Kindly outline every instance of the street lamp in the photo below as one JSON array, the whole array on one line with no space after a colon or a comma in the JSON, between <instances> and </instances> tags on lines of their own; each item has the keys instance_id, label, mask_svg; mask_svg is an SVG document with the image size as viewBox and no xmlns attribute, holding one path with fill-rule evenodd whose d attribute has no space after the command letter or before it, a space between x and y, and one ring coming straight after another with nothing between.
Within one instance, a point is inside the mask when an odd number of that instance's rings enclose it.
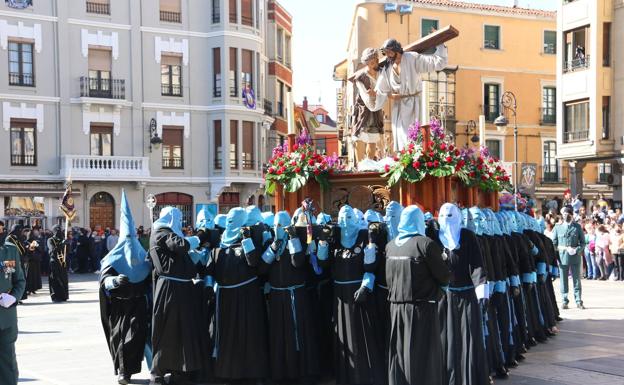
<instances>
[{"instance_id":1,"label":"street lamp","mask_svg":"<svg viewBox=\"0 0 624 385\"><path fill-rule=\"evenodd\" d=\"M152 150L152 146L153 147L157 150L159 149L161 142L162 144L162 140L158 135L157 128L157 124L156 119L152 118L149 125L148 129L150 134L150 144L149 149L151 154Z\"/></svg>"},{"instance_id":2,"label":"street lamp","mask_svg":"<svg viewBox=\"0 0 624 385\"><path fill-rule=\"evenodd\" d=\"M514 206L516 211L518 211L518 172L517 168L518 160L518 138L517 115L517 108L516 97L514 93L510 91L506 91L501 98L501 108L500 115L494 121L494 125L498 127L506 127L509 123L509 122L505 115L505 110L509 110L513 114L514 120L514 192Z\"/></svg>"},{"instance_id":3,"label":"street lamp","mask_svg":"<svg viewBox=\"0 0 624 385\"><path fill-rule=\"evenodd\" d=\"M479 141L479 137L477 134L477 126L475 121L473 120L469 120L466 125L465 133L466 137L466 147L470 146L469 145L469 140L468 138L471 133L474 133L470 140L473 143L478 143Z\"/></svg>"}]
</instances>

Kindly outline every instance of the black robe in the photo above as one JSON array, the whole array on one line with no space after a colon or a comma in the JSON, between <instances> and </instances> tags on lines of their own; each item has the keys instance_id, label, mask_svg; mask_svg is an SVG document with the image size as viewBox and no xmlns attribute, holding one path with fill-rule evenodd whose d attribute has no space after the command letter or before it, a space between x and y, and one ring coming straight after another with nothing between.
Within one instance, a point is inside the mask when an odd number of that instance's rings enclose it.
<instances>
[{"instance_id":1,"label":"black robe","mask_svg":"<svg viewBox=\"0 0 624 385\"><path fill-rule=\"evenodd\" d=\"M454 385L487 384L489 374L487 368L482 364L486 359L483 331L483 321L480 307L473 287L486 283L486 273L483 267L483 259L480 247L476 237L472 231L465 229L461 229L460 236L460 248L455 250L444 249L448 257L448 263L451 273L448 290L440 302L438 307L440 322L440 332L446 366L446 372L443 384ZM440 247L444 246L439 242Z\"/></svg>"},{"instance_id":2,"label":"black robe","mask_svg":"<svg viewBox=\"0 0 624 385\"><path fill-rule=\"evenodd\" d=\"M141 372L141 365L143 358L146 344L150 335L150 329L151 303L148 299L151 286L151 278L149 274L142 282L130 283L125 286L107 291L103 283L106 278L120 275L113 267L109 266L102 271L99 282L100 286L99 295L101 320L109 350L113 361L115 374L122 374L128 376Z\"/></svg>"},{"instance_id":3,"label":"black robe","mask_svg":"<svg viewBox=\"0 0 624 385\"><path fill-rule=\"evenodd\" d=\"M197 270L188 254L190 245L185 239L167 228L162 228L152 232L150 239L150 258L154 266L153 275L154 298L152 328L153 366L152 373L162 376L167 373L178 372L192 372L198 370L201 366L201 334L207 332L200 327L200 310L196 305L196 288L191 279L196 276Z\"/></svg>"},{"instance_id":4,"label":"black robe","mask_svg":"<svg viewBox=\"0 0 624 385\"><path fill-rule=\"evenodd\" d=\"M509 305L507 282L510 276L509 270L507 264L509 259L505 245L505 238L501 235L495 235L491 237L493 246L492 249L492 258L495 271L496 280L503 289L497 289L491 296L490 301L491 305L495 308L500 338L500 344L503 352L504 364L506 365L515 360L515 351L513 343L513 323L512 316ZM506 282L501 286L500 282Z\"/></svg>"},{"instance_id":5,"label":"black robe","mask_svg":"<svg viewBox=\"0 0 624 385\"><path fill-rule=\"evenodd\" d=\"M69 297L68 288L68 279L67 268L64 261L65 249L66 246L62 240L55 237L50 237L47 242L48 252L50 256L50 271L48 279L50 295L53 302L58 302L67 301Z\"/></svg>"},{"instance_id":6,"label":"black robe","mask_svg":"<svg viewBox=\"0 0 624 385\"><path fill-rule=\"evenodd\" d=\"M41 245L34 249L35 250L26 249L27 258L29 262L27 279L26 284L26 292L35 294L34 293L42 288L41 269L41 264L43 253ZM28 243L32 242L35 238L28 240Z\"/></svg>"},{"instance_id":7,"label":"black robe","mask_svg":"<svg viewBox=\"0 0 624 385\"><path fill-rule=\"evenodd\" d=\"M319 376L320 370L317 333L310 298L306 289L306 277L308 262L304 250L291 256L288 247L284 248L283 254L275 259L268 267L269 271L268 276L271 289L269 295L268 307L270 354L271 376L274 381L287 381L291 383L304 378L312 379Z\"/></svg>"},{"instance_id":8,"label":"black robe","mask_svg":"<svg viewBox=\"0 0 624 385\"><path fill-rule=\"evenodd\" d=\"M545 244L547 237L532 230L529 235L529 236L533 243L538 247L539 251L538 256L536 256L536 264L541 263L545 264L546 268L545 274L542 276L538 275L537 287L540 301L540 306L546 327L550 329L556 326L556 314L554 309L557 307L556 302L552 304L550 293L548 292L547 281L549 281L549 271L551 263L550 253L548 251Z\"/></svg>"},{"instance_id":9,"label":"black robe","mask_svg":"<svg viewBox=\"0 0 624 385\"><path fill-rule=\"evenodd\" d=\"M365 272L375 272L376 264L364 265L364 249L368 242L368 234L367 230L361 230L353 246L349 248L343 247L339 240L330 246L328 261L324 261L322 265L326 267L330 264L334 286L334 298L333 302L334 314L334 351L336 384L361 385L378 385L386 383L384 354L377 335L379 321L372 293L364 303L355 303L354 294L360 287Z\"/></svg>"},{"instance_id":10,"label":"black robe","mask_svg":"<svg viewBox=\"0 0 624 385\"><path fill-rule=\"evenodd\" d=\"M448 284L450 274L448 266L442 259L440 247L428 237L417 235L408 240L399 247L393 240L389 242L386 248L386 276L389 292L390 311L389 366L389 385L436 384L442 384L445 377L442 343L440 337L437 304L443 293L441 287Z\"/></svg>"},{"instance_id":11,"label":"black robe","mask_svg":"<svg viewBox=\"0 0 624 385\"><path fill-rule=\"evenodd\" d=\"M217 378L225 380L242 380L263 379L269 376L269 352L267 334L267 317L264 296L258 277L258 267L260 263L260 249L246 254L240 243L234 243L230 247L213 249L208 267L208 274L212 275L217 283L214 335L214 373Z\"/></svg>"}]
</instances>

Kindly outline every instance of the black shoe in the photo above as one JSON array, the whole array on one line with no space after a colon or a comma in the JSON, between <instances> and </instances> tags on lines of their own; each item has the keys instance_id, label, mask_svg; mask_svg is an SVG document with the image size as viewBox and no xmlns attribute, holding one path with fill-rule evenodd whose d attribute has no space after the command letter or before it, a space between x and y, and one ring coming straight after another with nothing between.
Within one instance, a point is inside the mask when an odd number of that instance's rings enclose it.
<instances>
[{"instance_id":1,"label":"black shoe","mask_svg":"<svg viewBox=\"0 0 624 385\"><path fill-rule=\"evenodd\" d=\"M123 385L128 385L130 382L130 376L127 376L121 373L118 376L118 384Z\"/></svg>"},{"instance_id":2,"label":"black shoe","mask_svg":"<svg viewBox=\"0 0 624 385\"><path fill-rule=\"evenodd\" d=\"M562 309L566 310L570 308L569 307L567 303L565 303L562 305Z\"/></svg>"},{"instance_id":3,"label":"black shoe","mask_svg":"<svg viewBox=\"0 0 624 385\"><path fill-rule=\"evenodd\" d=\"M152 376L150 381L149 384L150 385L165 385L166 383L164 377L158 376Z\"/></svg>"},{"instance_id":4,"label":"black shoe","mask_svg":"<svg viewBox=\"0 0 624 385\"><path fill-rule=\"evenodd\" d=\"M537 342L535 338L530 338L528 341L528 346L532 347L537 346Z\"/></svg>"},{"instance_id":5,"label":"black shoe","mask_svg":"<svg viewBox=\"0 0 624 385\"><path fill-rule=\"evenodd\" d=\"M581 302L577 303L577 308L583 310L585 310L586 309L583 304L584 303Z\"/></svg>"},{"instance_id":6,"label":"black shoe","mask_svg":"<svg viewBox=\"0 0 624 385\"><path fill-rule=\"evenodd\" d=\"M495 377L500 379L504 379L509 377L509 372L503 367L499 368L496 371Z\"/></svg>"},{"instance_id":7,"label":"black shoe","mask_svg":"<svg viewBox=\"0 0 624 385\"><path fill-rule=\"evenodd\" d=\"M520 355L528 353L527 352L527 348L523 345L518 348L518 352Z\"/></svg>"},{"instance_id":8,"label":"black shoe","mask_svg":"<svg viewBox=\"0 0 624 385\"><path fill-rule=\"evenodd\" d=\"M516 358L518 362L519 361L523 361L527 358L522 354L517 354Z\"/></svg>"},{"instance_id":9,"label":"black shoe","mask_svg":"<svg viewBox=\"0 0 624 385\"><path fill-rule=\"evenodd\" d=\"M556 319L557 322L562 322L564 319L559 316L557 316Z\"/></svg>"},{"instance_id":10,"label":"black shoe","mask_svg":"<svg viewBox=\"0 0 624 385\"><path fill-rule=\"evenodd\" d=\"M518 366L518 362L515 360L512 361L506 364L506 367L509 368L517 368Z\"/></svg>"}]
</instances>

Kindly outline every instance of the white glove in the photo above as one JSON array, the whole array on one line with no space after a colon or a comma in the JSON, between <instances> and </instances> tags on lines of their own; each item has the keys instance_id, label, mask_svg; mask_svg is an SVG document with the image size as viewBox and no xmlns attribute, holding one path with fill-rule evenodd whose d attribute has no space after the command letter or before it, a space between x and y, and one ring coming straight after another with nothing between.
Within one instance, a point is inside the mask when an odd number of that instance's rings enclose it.
<instances>
[{"instance_id":1,"label":"white glove","mask_svg":"<svg viewBox=\"0 0 624 385\"><path fill-rule=\"evenodd\" d=\"M16 302L16 298L13 296L7 293L1 293L0 296L0 306L5 308L9 308L11 306Z\"/></svg>"},{"instance_id":2,"label":"white glove","mask_svg":"<svg viewBox=\"0 0 624 385\"><path fill-rule=\"evenodd\" d=\"M571 247L567 247L567 251L570 256L572 256L576 255L577 251L577 248Z\"/></svg>"}]
</instances>

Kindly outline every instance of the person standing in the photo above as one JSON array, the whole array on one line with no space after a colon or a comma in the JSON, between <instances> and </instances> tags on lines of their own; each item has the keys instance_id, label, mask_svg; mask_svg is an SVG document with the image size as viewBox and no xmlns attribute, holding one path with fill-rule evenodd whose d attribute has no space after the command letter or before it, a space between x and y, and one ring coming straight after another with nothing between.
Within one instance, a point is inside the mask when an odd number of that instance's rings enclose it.
<instances>
[{"instance_id":1,"label":"person standing","mask_svg":"<svg viewBox=\"0 0 624 385\"><path fill-rule=\"evenodd\" d=\"M446 46L439 45L433 55L425 55L413 52L404 52L400 43L396 39L392 38L385 41L380 49L387 59L387 63L380 73L376 86L377 98L388 97L392 100L391 119L393 136L394 150L398 151L404 148L408 143L408 130L420 117L420 112L422 85L420 74L443 70L448 61Z\"/></svg>"},{"instance_id":2,"label":"person standing","mask_svg":"<svg viewBox=\"0 0 624 385\"><path fill-rule=\"evenodd\" d=\"M48 241L47 245L50 258L50 264L49 287L51 298L53 302L60 302L67 301L69 296L68 291L67 261L66 257L70 246L67 241L64 240L64 233L62 229L58 224L52 228L53 235Z\"/></svg>"},{"instance_id":3,"label":"person standing","mask_svg":"<svg viewBox=\"0 0 624 385\"><path fill-rule=\"evenodd\" d=\"M107 253L113 250L117 244L120 238L120 237L117 233L117 229L111 229L109 234L106 238L106 247ZM133 232L134 234L134 230L133 228Z\"/></svg>"},{"instance_id":4,"label":"person standing","mask_svg":"<svg viewBox=\"0 0 624 385\"><path fill-rule=\"evenodd\" d=\"M16 248L5 244L0 246L0 377L3 385L16 385L18 380L18 369L15 351L15 343L18 336L16 303L21 298L25 290L26 282L20 262L20 254Z\"/></svg>"},{"instance_id":5,"label":"person standing","mask_svg":"<svg viewBox=\"0 0 624 385\"><path fill-rule=\"evenodd\" d=\"M581 296L582 292L580 275L581 273L581 258L580 253L584 248L584 244L585 240L583 232L579 224L573 221L573 212L572 207L567 206L562 209L563 223L556 225L554 230L553 245L558 249L560 260L560 270L562 305L564 309L568 309L568 274L571 270L574 289L574 296L578 308L585 309Z\"/></svg>"},{"instance_id":6,"label":"person standing","mask_svg":"<svg viewBox=\"0 0 624 385\"><path fill-rule=\"evenodd\" d=\"M28 269L29 265L28 260L28 256L25 243L23 241L23 237L24 229L22 225L18 224L14 224L11 228L7 237L6 238L4 245L9 248L10 252L19 254L19 258L21 265L21 269L26 280L28 279ZM21 301L27 299L28 295L26 290L24 290L20 298L17 300L21 302Z\"/></svg>"},{"instance_id":7,"label":"person standing","mask_svg":"<svg viewBox=\"0 0 624 385\"><path fill-rule=\"evenodd\" d=\"M432 240L425 236L425 226L423 212L416 206L408 206L401 213L397 237L388 243L386 250L386 277L388 286L391 318L390 323L389 362L389 385L434 384L442 384L444 376L443 348L441 339L438 319L437 304L443 294L441 287L448 285L451 274L447 265L443 259L440 247Z\"/></svg>"},{"instance_id":8,"label":"person standing","mask_svg":"<svg viewBox=\"0 0 624 385\"><path fill-rule=\"evenodd\" d=\"M101 321L114 366L114 370L120 385L127 385L130 381L132 375L141 372L141 364L149 337L149 329L151 305L148 299L151 286L150 277L152 266L146 257L147 253L138 241L132 216L125 192L122 192L120 226L120 241L115 244L101 262L100 288L99 293ZM112 230L109 239L114 236L116 230Z\"/></svg>"}]
</instances>

